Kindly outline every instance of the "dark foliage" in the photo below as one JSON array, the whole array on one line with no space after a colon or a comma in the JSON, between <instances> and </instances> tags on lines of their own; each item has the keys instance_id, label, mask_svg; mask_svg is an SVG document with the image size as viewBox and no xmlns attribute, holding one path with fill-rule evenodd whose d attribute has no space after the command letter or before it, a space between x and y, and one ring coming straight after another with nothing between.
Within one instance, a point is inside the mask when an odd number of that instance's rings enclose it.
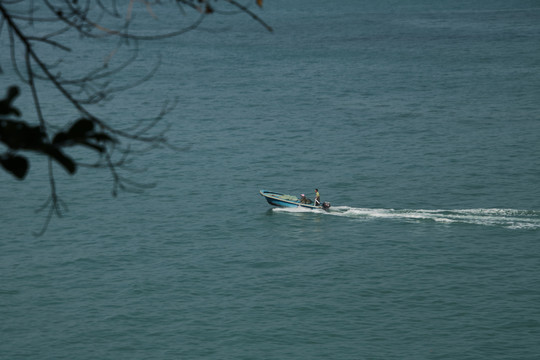
<instances>
[{"instance_id":1,"label":"dark foliage","mask_svg":"<svg viewBox=\"0 0 540 360\"><path fill-rule=\"evenodd\" d=\"M50 195L43 208L49 208L42 234L53 215L61 216L65 207L58 196L52 164L56 163L68 173L74 175L80 166L109 169L113 179L113 196L117 195L118 190L139 191L151 185L138 183L123 175L132 157L138 155L132 149L131 142L146 144L148 150L163 147L175 149L166 138L167 126L158 127L164 117L171 111L175 103L165 102L160 113L151 120L134 120L133 126L128 130L118 128L108 119L95 115L91 110L92 105L104 105L117 93L138 85L151 78L156 70L157 65L133 85L113 86L114 75L128 68L136 59L141 41L155 41L169 37L175 37L198 28L207 17L240 13L249 15L268 30L273 30L249 9L249 1L245 6L234 0L213 1L207 0L134 1L66 0L0 0L0 35L8 44L8 49L2 49L2 54L9 54L8 58L0 55L0 76L9 66L28 90L22 94L31 95L35 110L35 114L24 114L26 121L14 102L21 93L19 86L10 86L5 97L0 100L0 143L5 149L0 148L0 163L4 170L20 180L24 180L30 170L30 161L23 153L29 151L43 155L48 162L48 178L50 186ZM86 43L96 45L95 41L118 39L117 46L111 53L107 60L81 77L72 76L69 71L60 71L64 54L78 52L65 43L66 36L76 37L82 49ZM178 29L149 34L137 32L132 26L134 6L143 4L148 15L155 18L155 9L169 18L179 14ZM61 119L53 118L44 112L40 103L41 95L37 83L49 83L79 116L73 118ZM96 153L97 161L92 164L84 164L73 159L67 151L67 147L82 146ZM122 48L128 48L134 55L116 66L111 66L111 58ZM59 54L54 62L41 53L46 48L53 49L47 53ZM263 0L255 0L256 4L261 8Z\"/></svg>"}]
</instances>

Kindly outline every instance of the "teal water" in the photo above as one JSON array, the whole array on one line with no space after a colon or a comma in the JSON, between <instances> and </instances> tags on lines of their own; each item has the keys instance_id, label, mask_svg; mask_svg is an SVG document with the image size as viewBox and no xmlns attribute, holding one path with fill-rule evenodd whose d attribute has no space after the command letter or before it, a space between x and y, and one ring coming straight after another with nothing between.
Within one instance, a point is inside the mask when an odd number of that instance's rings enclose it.
<instances>
[{"instance_id":1,"label":"teal water","mask_svg":"<svg viewBox=\"0 0 540 360\"><path fill-rule=\"evenodd\" d=\"M118 81L129 81L153 66L160 52L162 65L152 80L113 99L109 108L96 109L124 125L142 113L158 113L163 99L179 98L179 104L168 117L170 142L188 149L180 152L165 149L142 154L135 166L148 171L127 174L138 181L158 183L141 194L121 193L117 199L110 196L112 184L109 173L83 169L72 179L57 171L60 194L70 209L64 218L54 220L42 238L31 235L40 229L45 215L33 213L49 195L45 169L35 161L25 183L18 182L1 172L0 211L0 359L537 359L540 352L540 125L540 8L535 1L489 1L438 3L417 0L399 4L393 2L341 1L338 6L327 1L265 1L262 15L276 30L270 35L252 21L235 17L178 38L145 44L142 59ZM312 196L315 186L333 206L330 212L272 209L258 193L260 189ZM44 95L44 107L60 117L67 112L53 93ZM2 86L11 82L2 50Z\"/></svg>"}]
</instances>

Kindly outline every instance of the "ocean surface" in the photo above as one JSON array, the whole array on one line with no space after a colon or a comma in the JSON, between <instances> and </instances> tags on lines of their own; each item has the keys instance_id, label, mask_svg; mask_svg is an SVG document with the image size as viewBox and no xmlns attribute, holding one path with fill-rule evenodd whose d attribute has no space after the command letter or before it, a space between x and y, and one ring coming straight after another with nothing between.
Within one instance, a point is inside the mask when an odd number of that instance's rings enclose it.
<instances>
[{"instance_id":1,"label":"ocean surface","mask_svg":"<svg viewBox=\"0 0 540 360\"><path fill-rule=\"evenodd\" d=\"M50 195L46 165L37 155L24 183L0 171L0 359L469 359L540 359L540 4L536 1L378 1L266 0L262 10L251 8L275 29L271 34L247 16L209 18L200 29L175 38L142 43L138 60L115 80L121 83L131 83L161 63L152 79L115 97L108 105L93 110L119 126L129 126L136 118L158 114L165 100L179 102L165 120L169 142L182 150L164 148L140 153L126 177L150 185L141 193L121 192L117 198L110 196L113 184L109 171L83 168L72 178L56 167L58 192L68 209L62 218L53 218L44 236L36 237L46 219L46 212L35 213ZM258 193L262 189L313 197L315 187L332 206L329 212L274 209ZM24 95L17 103L28 122L37 122L28 100L29 92L10 71L5 29L1 37L0 94L12 83L20 84ZM57 92L42 93L42 105L50 117L71 115ZM82 75L112 49L107 43L98 55L80 56L71 66ZM140 30L152 31L156 22L139 2Z\"/></svg>"}]
</instances>

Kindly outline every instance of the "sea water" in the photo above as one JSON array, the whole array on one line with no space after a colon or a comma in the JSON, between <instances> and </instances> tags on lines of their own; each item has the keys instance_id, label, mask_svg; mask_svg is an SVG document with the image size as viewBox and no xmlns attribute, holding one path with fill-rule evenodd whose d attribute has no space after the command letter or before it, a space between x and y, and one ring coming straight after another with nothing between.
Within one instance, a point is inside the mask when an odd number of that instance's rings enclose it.
<instances>
[{"instance_id":1,"label":"sea water","mask_svg":"<svg viewBox=\"0 0 540 360\"><path fill-rule=\"evenodd\" d=\"M112 181L109 171L81 168L73 178L56 169L58 191L69 211L60 219L54 217L43 237L32 236L44 224L46 213L35 213L50 193L46 166L35 159L24 183L1 171L0 214L0 359L538 359L540 349L540 7L536 1L375 1L265 1L260 15L276 30L271 35L247 16L207 20L202 29L176 38L141 44L141 57L117 81L130 83L161 63L153 79L114 98L107 107L94 110L119 126L129 126L136 118L158 114L165 100L179 99L176 107L166 118L169 142L183 150L160 149L141 153L125 177L149 185L142 194L125 192L111 198ZM262 189L313 197L315 187L332 206L329 212L271 208L258 193ZM56 93L43 94L42 104L53 117L70 115ZM2 38L2 90L18 80L9 73L5 32ZM82 73L104 58L86 57L73 64ZM37 121L22 97L18 101L27 122ZM154 24L141 5L139 20Z\"/></svg>"}]
</instances>

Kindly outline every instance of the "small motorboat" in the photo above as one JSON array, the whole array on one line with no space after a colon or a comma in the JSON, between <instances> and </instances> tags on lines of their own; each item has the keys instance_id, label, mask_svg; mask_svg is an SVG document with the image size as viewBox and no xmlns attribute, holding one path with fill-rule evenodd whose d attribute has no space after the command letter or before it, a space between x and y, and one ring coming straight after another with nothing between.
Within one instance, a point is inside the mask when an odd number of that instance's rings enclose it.
<instances>
[{"instance_id":1,"label":"small motorboat","mask_svg":"<svg viewBox=\"0 0 540 360\"><path fill-rule=\"evenodd\" d=\"M324 202L320 205L316 205L307 203L303 203L299 198L293 195L289 195L270 191L264 190L260 190L260 194L265 198L270 205L281 207L299 207L311 209L319 209L328 210L331 206L329 202Z\"/></svg>"}]
</instances>

